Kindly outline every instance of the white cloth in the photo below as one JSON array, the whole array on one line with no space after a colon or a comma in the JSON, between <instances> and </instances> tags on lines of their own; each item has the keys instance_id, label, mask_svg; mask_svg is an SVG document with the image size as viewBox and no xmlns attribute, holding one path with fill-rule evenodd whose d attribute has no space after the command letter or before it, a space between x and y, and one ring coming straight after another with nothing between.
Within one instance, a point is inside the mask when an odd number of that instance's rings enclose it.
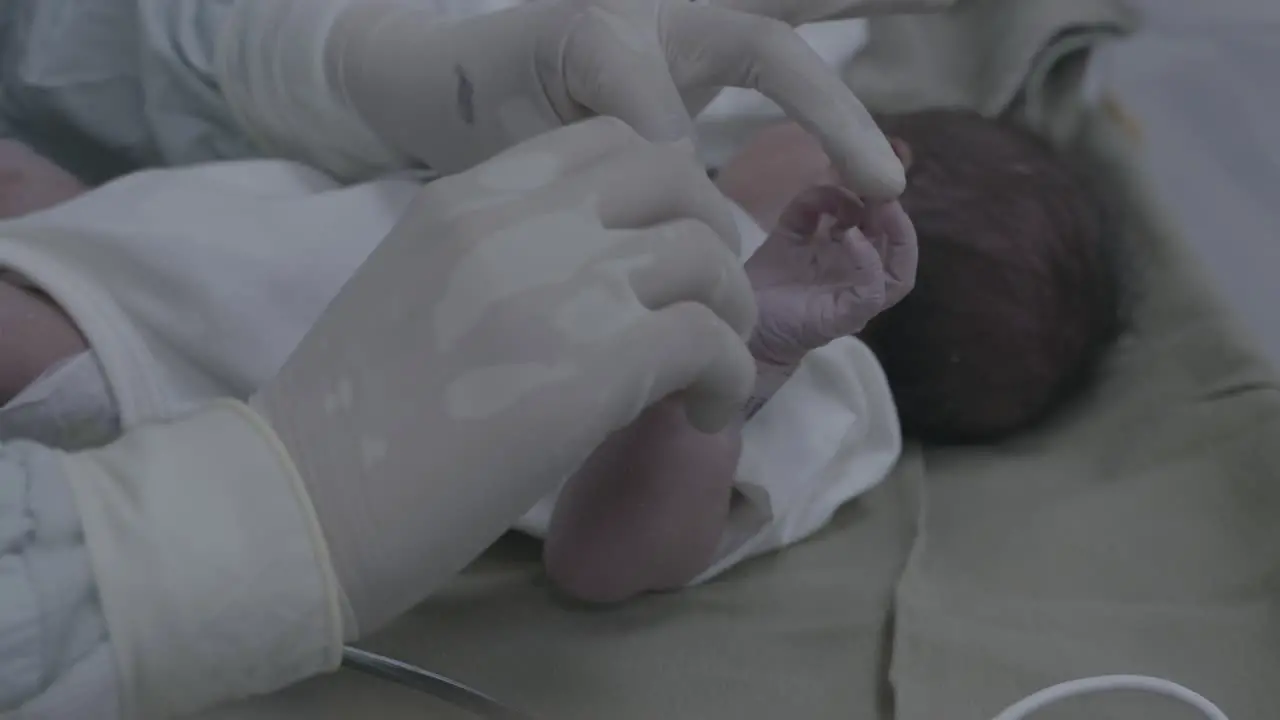
<instances>
[{"instance_id":1,"label":"white cloth","mask_svg":"<svg viewBox=\"0 0 1280 720\"><path fill-rule=\"evenodd\" d=\"M338 289L390 228L418 188L411 180L390 179L341 189L316 172L280 161L252 161L143 173L124 178L54 210L0 227L0 261L31 277L76 318L101 361L126 427L148 419L172 417L193 405L221 395L244 398L274 374ZM709 577L748 557L797 541L821 527L837 507L884 478L901 451L896 416L882 372L873 357L857 340L847 339L812 355L772 402L747 425L737 488L750 501L740 506ZM549 498L521 521L519 528L536 536L545 533ZM765 236L739 211L745 253L754 252Z\"/></svg>"},{"instance_id":2,"label":"white cloth","mask_svg":"<svg viewBox=\"0 0 1280 720\"><path fill-rule=\"evenodd\" d=\"M105 375L95 353L85 351L52 366L0 410L0 441L22 439L65 450L74 450L103 445L119 435L119 415Z\"/></svg>"},{"instance_id":3,"label":"white cloth","mask_svg":"<svg viewBox=\"0 0 1280 720\"><path fill-rule=\"evenodd\" d=\"M12 118L15 132L50 158L95 182L137 166L186 163L217 158L251 157L259 153L236 124L220 94L213 66L216 41L226 13L237 0L6 0L0 6L0 112Z\"/></svg>"}]
</instances>

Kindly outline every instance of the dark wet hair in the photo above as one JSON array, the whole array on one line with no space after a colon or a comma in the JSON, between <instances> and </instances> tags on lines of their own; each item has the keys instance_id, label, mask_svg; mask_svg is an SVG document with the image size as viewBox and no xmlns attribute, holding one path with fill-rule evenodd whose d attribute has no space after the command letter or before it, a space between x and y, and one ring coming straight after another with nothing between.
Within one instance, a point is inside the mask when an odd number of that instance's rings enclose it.
<instances>
[{"instance_id":1,"label":"dark wet hair","mask_svg":"<svg viewBox=\"0 0 1280 720\"><path fill-rule=\"evenodd\" d=\"M990 442L1036 423L1081 385L1119 329L1119 312L1115 255L1109 248L1103 207L1076 173L1039 138L1007 122L988 119L969 111L931 110L877 118L887 135L904 140L910 147L911 163L902 204L915 225L921 249L916 287L906 299L873 321L861 336L882 361L896 400L905 433L930 443Z\"/></svg>"}]
</instances>

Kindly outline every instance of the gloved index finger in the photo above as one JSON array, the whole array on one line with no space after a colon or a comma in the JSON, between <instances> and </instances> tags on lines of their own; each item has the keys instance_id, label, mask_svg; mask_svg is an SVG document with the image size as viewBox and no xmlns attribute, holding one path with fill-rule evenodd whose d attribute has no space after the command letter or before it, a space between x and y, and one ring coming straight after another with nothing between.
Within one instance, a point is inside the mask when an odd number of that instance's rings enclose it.
<instances>
[{"instance_id":1,"label":"gloved index finger","mask_svg":"<svg viewBox=\"0 0 1280 720\"><path fill-rule=\"evenodd\" d=\"M817 138L839 173L841 180L863 199L890 199L899 196L905 186L905 171L889 143L864 106L826 63L785 23L720 8L691 4L674 7L672 22L668 22L670 60L677 77L696 78L707 84L755 89L781 106L788 116Z\"/></svg>"},{"instance_id":2,"label":"gloved index finger","mask_svg":"<svg viewBox=\"0 0 1280 720\"><path fill-rule=\"evenodd\" d=\"M912 223L899 202L890 202L876 208L871 215L875 225L872 232L883 240L883 246L878 249L882 257L884 268L889 280L886 284L886 306L891 306L902 300L914 287L918 269L919 255L917 234Z\"/></svg>"}]
</instances>

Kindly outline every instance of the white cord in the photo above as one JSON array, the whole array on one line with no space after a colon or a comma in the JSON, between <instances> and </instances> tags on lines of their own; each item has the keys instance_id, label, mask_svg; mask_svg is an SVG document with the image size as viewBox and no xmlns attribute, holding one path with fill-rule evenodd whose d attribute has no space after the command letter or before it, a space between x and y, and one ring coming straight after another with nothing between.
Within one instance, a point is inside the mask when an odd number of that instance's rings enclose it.
<instances>
[{"instance_id":1,"label":"white cord","mask_svg":"<svg viewBox=\"0 0 1280 720\"><path fill-rule=\"evenodd\" d=\"M999 714L994 720L1023 720L1033 713L1066 699L1086 695L1120 691L1133 691L1151 693L1176 699L1199 710L1209 720L1229 720L1226 714L1206 698L1187 688L1171 681L1159 678L1134 675L1110 675L1069 681L1044 689L1014 704Z\"/></svg>"}]
</instances>

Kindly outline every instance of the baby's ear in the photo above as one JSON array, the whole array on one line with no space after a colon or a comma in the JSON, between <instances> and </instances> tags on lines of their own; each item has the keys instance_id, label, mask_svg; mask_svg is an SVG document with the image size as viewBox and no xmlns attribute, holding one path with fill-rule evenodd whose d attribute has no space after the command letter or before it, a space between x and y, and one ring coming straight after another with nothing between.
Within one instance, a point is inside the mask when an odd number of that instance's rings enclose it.
<instances>
[{"instance_id":1,"label":"baby's ear","mask_svg":"<svg viewBox=\"0 0 1280 720\"><path fill-rule=\"evenodd\" d=\"M890 137L889 140L892 149L904 166L904 170L909 170L911 166L913 157L910 145L905 140L895 137Z\"/></svg>"}]
</instances>

